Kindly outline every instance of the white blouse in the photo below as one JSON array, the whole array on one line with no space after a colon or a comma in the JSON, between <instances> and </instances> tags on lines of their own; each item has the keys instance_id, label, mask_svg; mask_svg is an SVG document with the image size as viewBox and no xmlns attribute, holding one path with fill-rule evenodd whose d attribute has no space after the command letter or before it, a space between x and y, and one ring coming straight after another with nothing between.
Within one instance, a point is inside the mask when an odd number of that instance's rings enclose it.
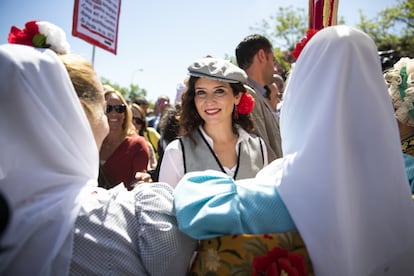
<instances>
[{"instance_id":1,"label":"white blouse","mask_svg":"<svg viewBox=\"0 0 414 276\"><path fill-rule=\"evenodd\" d=\"M159 182L165 182L169 184L175 188L178 183L184 175L184 165L182 149L178 139L176 139L168 144L167 148L165 150L160 167L159 178ZM237 142L235 146L236 152L238 155L238 147L239 143L247 140L250 136L250 134L240 127L237 128L239 136ZM214 143L212 138L208 136L202 127L200 125L199 129L211 148L214 148ZM262 142L264 159L264 167L268 164L267 148L263 140L260 138ZM236 165L231 168L223 167L227 175L233 176L236 169Z\"/></svg>"}]
</instances>

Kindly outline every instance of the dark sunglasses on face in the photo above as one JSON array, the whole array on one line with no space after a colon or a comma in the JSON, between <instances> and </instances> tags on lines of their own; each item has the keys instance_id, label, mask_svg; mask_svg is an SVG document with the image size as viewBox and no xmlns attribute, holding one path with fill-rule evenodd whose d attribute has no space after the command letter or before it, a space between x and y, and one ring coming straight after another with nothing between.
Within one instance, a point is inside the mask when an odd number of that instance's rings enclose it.
<instances>
[{"instance_id":1,"label":"dark sunglasses on face","mask_svg":"<svg viewBox=\"0 0 414 276\"><path fill-rule=\"evenodd\" d=\"M113 109L114 110L118 113L124 113L126 110L126 106L122 104L123 105L107 105L106 108L106 113L110 113Z\"/></svg>"},{"instance_id":2,"label":"dark sunglasses on face","mask_svg":"<svg viewBox=\"0 0 414 276\"><path fill-rule=\"evenodd\" d=\"M139 125L144 125L144 121L140 118L136 117L133 117L134 122Z\"/></svg>"}]
</instances>

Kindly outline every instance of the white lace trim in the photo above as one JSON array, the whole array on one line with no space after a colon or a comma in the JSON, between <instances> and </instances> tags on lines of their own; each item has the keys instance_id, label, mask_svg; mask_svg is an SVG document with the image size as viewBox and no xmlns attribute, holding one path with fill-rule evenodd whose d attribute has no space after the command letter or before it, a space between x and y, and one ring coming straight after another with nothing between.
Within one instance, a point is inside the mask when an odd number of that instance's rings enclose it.
<instances>
[{"instance_id":1,"label":"white lace trim","mask_svg":"<svg viewBox=\"0 0 414 276\"><path fill-rule=\"evenodd\" d=\"M388 85L388 90L392 100L395 111L395 115L398 120L402 123L410 126L414 126L414 118L410 118L409 111L414 109L414 59L403 57L390 69L385 72L384 76L385 80ZM405 91L406 96L402 101L399 90L399 86L401 85L402 79L400 75L400 71L402 67L407 67L407 73L408 77L407 82L407 88Z\"/></svg>"}]
</instances>

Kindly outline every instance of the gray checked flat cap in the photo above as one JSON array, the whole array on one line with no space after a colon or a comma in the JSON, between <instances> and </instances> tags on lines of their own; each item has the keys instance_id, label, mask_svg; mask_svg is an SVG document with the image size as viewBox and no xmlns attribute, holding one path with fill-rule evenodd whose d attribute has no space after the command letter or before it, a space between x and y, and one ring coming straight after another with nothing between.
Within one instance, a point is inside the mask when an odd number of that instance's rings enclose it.
<instances>
[{"instance_id":1,"label":"gray checked flat cap","mask_svg":"<svg viewBox=\"0 0 414 276\"><path fill-rule=\"evenodd\" d=\"M239 82L243 84L247 83L247 75L244 70L241 69L227 60L209 57L205 57L207 58L202 58L195 61L188 67L189 75L191 76L207 78L231 83L237 83Z\"/></svg>"}]
</instances>

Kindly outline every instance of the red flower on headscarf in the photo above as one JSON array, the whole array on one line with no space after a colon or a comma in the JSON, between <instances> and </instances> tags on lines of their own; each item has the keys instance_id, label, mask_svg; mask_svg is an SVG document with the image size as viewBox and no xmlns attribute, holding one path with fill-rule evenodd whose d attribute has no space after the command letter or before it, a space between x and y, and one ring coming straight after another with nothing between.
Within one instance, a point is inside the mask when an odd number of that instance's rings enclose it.
<instances>
[{"instance_id":1,"label":"red flower on headscarf","mask_svg":"<svg viewBox=\"0 0 414 276\"><path fill-rule=\"evenodd\" d=\"M248 114L252 112L255 104L255 100L254 99L250 94L246 93L242 93L242 95L239 103L237 106L237 110L239 114Z\"/></svg>"},{"instance_id":2,"label":"red flower on headscarf","mask_svg":"<svg viewBox=\"0 0 414 276\"><path fill-rule=\"evenodd\" d=\"M70 52L70 46L66 39L66 35L64 31L59 27L49 22L45 21L30 21L25 24L25 28L21 29L15 26L12 26L8 36L8 42L11 44L17 44L36 47L37 48L49 48L59 54L66 54Z\"/></svg>"},{"instance_id":3,"label":"red flower on headscarf","mask_svg":"<svg viewBox=\"0 0 414 276\"><path fill-rule=\"evenodd\" d=\"M8 36L8 42L12 44L19 44L31 46L37 46L34 41L36 35L41 35L39 29L38 25L35 23L38 21L30 21L25 24L25 28L24 29L20 29L16 26L12 26L10 32Z\"/></svg>"},{"instance_id":4,"label":"red flower on headscarf","mask_svg":"<svg viewBox=\"0 0 414 276\"><path fill-rule=\"evenodd\" d=\"M319 31L315 29L308 29L306 33L306 35L301 41L297 43L295 49L292 51L292 55L296 58L294 59L298 59L298 58L303 49L311 38Z\"/></svg>"},{"instance_id":5,"label":"red flower on headscarf","mask_svg":"<svg viewBox=\"0 0 414 276\"><path fill-rule=\"evenodd\" d=\"M284 249L277 247L275 247L264 256L257 256L253 259L252 264L253 269L252 276L257 276L261 275L272 276L286 275L293 276L306 276L306 264L303 256L299 254L291 253Z\"/></svg>"}]
</instances>

